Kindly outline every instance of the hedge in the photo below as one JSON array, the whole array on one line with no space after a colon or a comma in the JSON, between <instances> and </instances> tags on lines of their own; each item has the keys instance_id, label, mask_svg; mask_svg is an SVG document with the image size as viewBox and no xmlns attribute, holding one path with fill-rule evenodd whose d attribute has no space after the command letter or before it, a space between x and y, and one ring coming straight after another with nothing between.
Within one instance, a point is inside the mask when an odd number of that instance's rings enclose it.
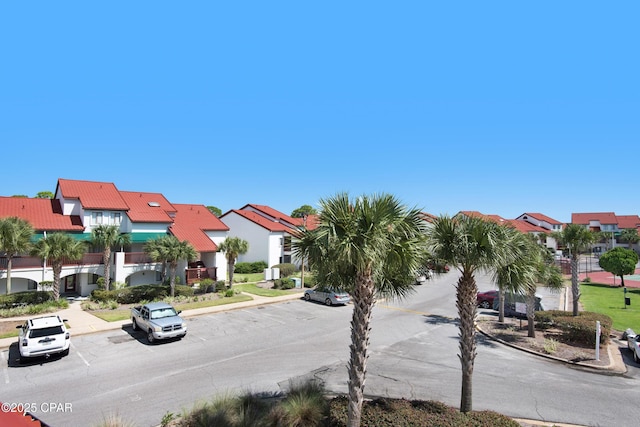
<instances>
[{"instance_id":1,"label":"hedge","mask_svg":"<svg viewBox=\"0 0 640 427\"><path fill-rule=\"evenodd\" d=\"M170 295L171 290L169 285L139 285L116 290L109 290L109 291L97 289L91 292L91 299L96 302L116 301L120 304L133 304L142 301L153 301L163 299ZM175 296L194 296L194 288L184 285L175 285Z\"/></svg>"},{"instance_id":2,"label":"hedge","mask_svg":"<svg viewBox=\"0 0 640 427\"><path fill-rule=\"evenodd\" d=\"M574 316L569 312L558 310L536 312L536 321L541 328L548 328L552 326L556 327L562 331L562 338L567 341L571 342L580 343L589 346L594 346L596 342L595 330L597 321L600 321L601 330L600 339L600 345L608 344L611 331L612 323L612 319L608 316L603 314L591 312L579 312L578 316Z\"/></svg>"},{"instance_id":3,"label":"hedge","mask_svg":"<svg viewBox=\"0 0 640 427\"><path fill-rule=\"evenodd\" d=\"M8 295L0 295L0 308L10 308L22 305L32 305L44 303L53 299L52 293L48 291L24 291L22 292L12 293Z\"/></svg>"}]
</instances>

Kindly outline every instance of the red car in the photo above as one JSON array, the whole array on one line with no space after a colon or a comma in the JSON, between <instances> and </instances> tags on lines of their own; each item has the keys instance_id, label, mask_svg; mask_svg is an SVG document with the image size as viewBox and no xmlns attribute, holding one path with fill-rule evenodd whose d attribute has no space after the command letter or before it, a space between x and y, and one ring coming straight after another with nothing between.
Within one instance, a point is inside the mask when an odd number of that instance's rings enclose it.
<instances>
[{"instance_id":1,"label":"red car","mask_svg":"<svg viewBox=\"0 0 640 427\"><path fill-rule=\"evenodd\" d=\"M482 308L488 309L492 309L494 306L494 299L498 298L499 294L498 290L492 290L484 292L477 292L477 305Z\"/></svg>"}]
</instances>

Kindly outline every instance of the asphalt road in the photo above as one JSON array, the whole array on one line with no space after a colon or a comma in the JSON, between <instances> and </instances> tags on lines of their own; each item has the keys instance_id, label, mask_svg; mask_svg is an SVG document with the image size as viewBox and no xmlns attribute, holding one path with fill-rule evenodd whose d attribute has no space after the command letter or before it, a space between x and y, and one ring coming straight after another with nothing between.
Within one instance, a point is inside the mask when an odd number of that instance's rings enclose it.
<instances>
[{"instance_id":1,"label":"asphalt road","mask_svg":"<svg viewBox=\"0 0 640 427\"><path fill-rule=\"evenodd\" d=\"M73 337L71 353L68 357L21 366L14 363L17 352L15 345L0 354L3 361L0 400L4 402L27 403L41 419L53 426L90 426L113 414L138 426L157 426L166 412L179 413L197 402L225 394L247 391L273 393L285 391L292 382L315 378L323 381L329 392L344 393L347 389L347 369L351 306L335 307L295 300L290 302L190 318L187 338L149 346L143 335L128 329ZM632 366L626 376L609 376L579 370L502 346L479 336L474 376L473 403L476 410L491 409L510 416L594 426L637 426L637 403L640 399L638 367ZM406 301L379 301L374 311L366 387L366 395L438 400L455 406L459 405L461 379L455 310L455 272L431 279ZM479 278L479 289L489 289L491 285L487 278Z\"/></svg>"}]
</instances>

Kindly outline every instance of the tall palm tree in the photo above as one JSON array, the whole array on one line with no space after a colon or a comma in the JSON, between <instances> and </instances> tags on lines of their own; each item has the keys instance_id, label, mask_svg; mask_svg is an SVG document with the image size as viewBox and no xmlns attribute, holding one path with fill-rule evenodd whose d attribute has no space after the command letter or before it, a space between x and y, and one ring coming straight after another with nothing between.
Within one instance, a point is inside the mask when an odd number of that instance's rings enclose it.
<instances>
[{"instance_id":1,"label":"tall palm tree","mask_svg":"<svg viewBox=\"0 0 640 427\"><path fill-rule=\"evenodd\" d=\"M572 290L573 316L577 316L579 311L580 287L578 277L579 259L580 253L587 249L594 240L596 236L584 226L579 224L569 224L561 231L553 234L557 241L564 245L569 249L571 256L571 274Z\"/></svg>"},{"instance_id":2,"label":"tall palm tree","mask_svg":"<svg viewBox=\"0 0 640 427\"><path fill-rule=\"evenodd\" d=\"M425 249L425 224L418 209L408 209L392 196L386 194L358 197L352 201L346 193L341 193L331 198L320 201L320 212L316 229L302 231L299 239L294 240L293 249L298 259L307 259L311 269L315 271L317 282L338 289L343 289L351 294L354 307L352 312L350 356L348 367L348 425L352 427L360 425L369 344L371 315L377 295L401 298L410 292L415 281L415 273L424 259Z\"/></svg>"},{"instance_id":3,"label":"tall palm tree","mask_svg":"<svg viewBox=\"0 0 640 427\"><path fill-rule=\"evenodd\" d=\"M497 267L493 273L493 279L498 286L499 296L499 322L504 322L504 310L506 293L519 294L526 294L534 282L536 274L536 268L528 256L528 250L534 243L522 233L512 228L507 228L505 236L512 239L513 249L511 261Z\"/></svg>"},{"instance_id":4,"label":"tall palm tree","mask_svg":"<svg viewBox=\"0 0 640 427\"><path fill-rule=\"evenodd\" d=\"M47 262L51 262L54 276L53 285L53 295L55 300L59 300L60 292L60 279L62 267L65 260L80 260L85 252L86 248L85 244L75 239L70 235L62 233L53 233L41 239L33 246L32 254L41 258Z\"/></svg>"},{"instance_id":5,"label":"tall palm tree","mask_svg":"<svg viewBox=\"0 0 640 427\"><path fill-rule=\"evenodd\" d=\"M0 251L5 252L7 259L7 271L6 294L11 293L11 281L12 261L15 256L29 251L31 245L31 241L34 231L30 223L27 221L17 217L7 217L0 219Z\"/></svg>"},{"instance_id":6,"label":"tall palm tree","mask_svg":"<svg viewBox=\"0 0 640 427\"><path fill-rule=\"evenodd\" d=\"M224 252L227 260L227 267L229 278L229 286L230 288L233 284L234 266L238 256L247 252L249 248L249 243L246 241L238 237L227 237L218 247L218 252Z\"/></svg>"},{"instance_id":7,"label":"tall palm tree","mask_svg":"<svg viewBox=\"0 0 640 427\"><path fill-rule=\"evenodd\" d=\"M476 351L475 328L477 287L475 275L478 271L492 272L500 266L510 263L515 251L505 227L493 222L476 217L464 216L453 218L443 216L435 218L427 232L430 253L436 258L456 267L461 274L456 286L456 303L459 319L460 352L459 356L462 369L461 412L468 412L472 410L472 378Z\"/></svg>"},{"instance_id":8,"label":"tall palm tree","mask_svg":"<svg viewBox=\"0 0 640 427\"><path fill-rule=\"evenodd\" d=\"M197 252L191 244L187 241L181 241L176 237L171 235L167 235L151 241L145 245L145 250L154 261L166 263L169 269L171 297L175 297L175 284L177 265L180 260L185 260L191 262L197 258Z\"/></svg>"},{"instance_id":9,"label":"tall palm tree","mask_svg":"<svg viewBox=\"0 0 640 427\"><path fill-rule=\"evenodd\" d=\"M110 269L111 263L110 261L112 248L120 247L129 245L131 240L129 235L120 233L119 226L102 224L93 229L91 233L91 241L94 246L103 249L104 279L104 285L106 290L109 290L110 286Z\"/></svg>"},{"instance_id":10,"label":"tall palm tree","mask_svg":"<svg viewBox=\"0 0 640 427\"><path fill-rule=\"evenodd\" d=\"M629 244L628 249L632 249L633 244L638 242L639 240L640 242L640 236L638 233L638 229L634 228L626 228L621 231L620 238L623 241L625 241Z\"/></svg>"}]
</instances>

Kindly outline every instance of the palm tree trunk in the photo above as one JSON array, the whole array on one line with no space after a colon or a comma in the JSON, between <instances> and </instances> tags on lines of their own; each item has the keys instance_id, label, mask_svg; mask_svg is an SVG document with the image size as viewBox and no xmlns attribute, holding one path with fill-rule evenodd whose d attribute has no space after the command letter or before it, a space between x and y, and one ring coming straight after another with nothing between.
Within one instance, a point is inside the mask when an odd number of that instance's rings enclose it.
<instances>
[{"instance_id":1,"label":"palm tree trunk","mask_svg":"<svg viewBox=\"0 0 640 427\"><path fill-rule=\"evenodd\" d=\"M174 264L173 261L170 265L170 295L172 298L175 297L175 279L176 275L177 263Z\"/></svg>"},{"instance_id":2,"label":"palm tree trunk","mask_svg":"<svg viewBox=\"0 0 640 427\"><path fill-rule=\"evenodd\" d=\"M233 286L234 264L233 260L229 260L228 265L229 284L229 289Z\"/></svg>"},{"instance_id":3,"label":"palm tree trunk","mask_svg":"<svg viewBox=\"0 0 640 427\"><path fill-rule=\"evenodd\" d=\"M578 316L579 308L580 290L578 276L578 261L579 261L577 253L573 253L571 261L572 283L573 311L572 309L573 316Z\"/></svg>"},{"instance_id":4,"label":"palm tree trunk","mask_svg":"<svg viewBox=\"0 0 640 427\"><path fill-rule=\"evenodd\" d=\"M110 255L111 251L110 248L105 248L104 252L103 252L104 274L104 280L105 290L109 291L110 289Z\"/></svg>"},{"instance_id":5,"label":"palm tree trunk","mask_svg":"<svg viewBox=\"0 0 640 427\"><path fill-rule=\"evenodd\" d=\"M360 427L366 372L366 367L368 356L368 349L370 333L370 323L373 307L375 302L374 295L374 284L370 273L357 276L353 299L354 306L351 324L351 335L350 358L348 366L349 377L348 386L349 399L348 414L348 427Z\"/></svg>"},{"instance_id":6,"label":"palm tree trunk","mask_svg":"<svg viewBox=\"0 0 640 427\"><path fill-rule=\"evenodd\" d=\"M57 262L52 264L53 272L53 296L55 301L58 301L60 297L60 283L62 264L61 262Z\"/></svg>"},{"instance_id":7,"label":"palm tree trunk","mask_svg":"<svg viewBox=\"0 0 640 427\"><path fill-rule=\"evenodd\" d=\"M475 330L477 285L474 277L472 273L465 270L460 278L456 287L457 291L457 299L456 303L460 319L460 323L459 327L460 333L460 352L459 357L461 362L462 372L462 389L461 396L460 411L464 413L472 411L472 379L476 350Z\"/></svg>"},{"instance_id":8,"label":"palm tree trunk","mask_svg":"<svg viewBox=\"0 0 640 427\"><path fill-rule=\"evenodd\" d=\"M6 293L7 295L11 293L11 281L12 261L12 257L8 255L7 260L7 272L6 289Z\"/></svg>"},{"instance_id":9,"label":"palm tree trunk","mask_svg":"<svg viewBox=\"0 0 640 427\"><path fill-rule=\"evenodd\" d=\"M504 315L505 299L505 295L506 293L504 289L499 289L499 317L498 321L501 323L504 323Z\"/></svg>"},{"instance_id":10,"label":"palm tree trunk","mask_svg":"<svg viewBox=\"0 0 640 427\"><path fill-rule=\"evenodd\" d=\"M526 311L528 324L528 337L535 338L535 306L536 302L535 295L535 289L531 290L533 291L528 292L527 297Z\"/></svg>"}]
</instances>

